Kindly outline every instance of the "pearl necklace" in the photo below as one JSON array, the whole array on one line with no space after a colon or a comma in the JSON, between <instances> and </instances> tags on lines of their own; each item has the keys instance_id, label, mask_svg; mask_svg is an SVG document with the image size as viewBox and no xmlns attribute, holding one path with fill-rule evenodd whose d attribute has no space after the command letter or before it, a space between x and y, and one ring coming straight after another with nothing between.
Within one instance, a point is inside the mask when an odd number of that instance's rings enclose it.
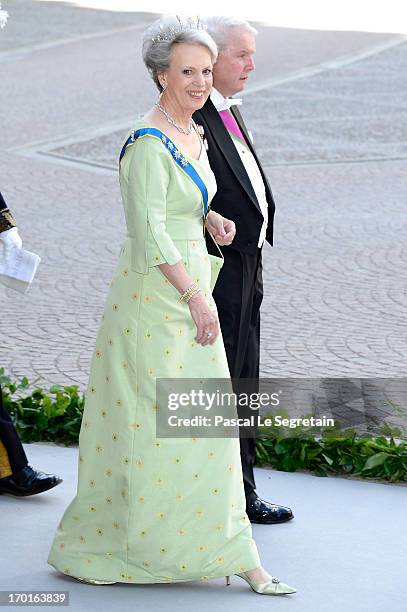
<instances>
[{"instance_id":1,"label":"pearl necklace","mask_svg":"<svg viewBox=\"0 0 407 612\"><path fill-rule=\"evenodd\" d=\"M158 102L154 103L160 111L166 116L167 121L175 127L182 133L189 135L192 131L194 123L191 117L190 124L190 125L188 129L186 130L177 124L174 119L173 119L162 105Z\"/></svg>"}]
</instances>

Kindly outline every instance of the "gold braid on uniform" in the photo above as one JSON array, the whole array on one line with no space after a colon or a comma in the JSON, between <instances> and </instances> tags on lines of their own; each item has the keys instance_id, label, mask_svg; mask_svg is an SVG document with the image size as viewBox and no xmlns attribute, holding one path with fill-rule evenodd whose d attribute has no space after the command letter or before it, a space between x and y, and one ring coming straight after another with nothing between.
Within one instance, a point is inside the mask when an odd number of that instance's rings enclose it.
<instances>
[{"instance_id":1,"label":"gold braid on uniform","mask_svg":"<svg viewBox=\"0 0 407 612\"><path fill-rule=\"evenodd\" d=\"M9 461L9 457L6 449L4 445L0 439L0 478L3 478L11 476L13 472Z\"/></svg>"},{"instance_id":2,"label":"gold braid on uniform","mask_svg":"<svg viewBox=\"0 0 407 612\"><path fill-rule=\"evenodd\" d=\"M9 209L10 208L5 208L0 210L0 233L10 229L16 226L17 224L12 214Z\"/></svg>"}]
</instances>

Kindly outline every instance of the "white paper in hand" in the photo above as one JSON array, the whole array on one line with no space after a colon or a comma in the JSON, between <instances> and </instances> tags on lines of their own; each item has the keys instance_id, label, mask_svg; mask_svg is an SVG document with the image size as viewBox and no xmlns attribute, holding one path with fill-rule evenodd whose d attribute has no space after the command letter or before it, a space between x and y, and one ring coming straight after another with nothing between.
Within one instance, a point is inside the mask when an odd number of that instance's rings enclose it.
<instances>
[{"instance_id":1,"label":"white paper in hand","mask_svg":"<svg viewBox=\"0 0 407 612\"><path fill-rule=\"evenodd\" d=\"M0 258L0 282L9 287L22 293L26 292L32 282L41 259L37 254L31 252L21 248L13 248L10 253L6 261Z\"/></svg>"}]
</instances>

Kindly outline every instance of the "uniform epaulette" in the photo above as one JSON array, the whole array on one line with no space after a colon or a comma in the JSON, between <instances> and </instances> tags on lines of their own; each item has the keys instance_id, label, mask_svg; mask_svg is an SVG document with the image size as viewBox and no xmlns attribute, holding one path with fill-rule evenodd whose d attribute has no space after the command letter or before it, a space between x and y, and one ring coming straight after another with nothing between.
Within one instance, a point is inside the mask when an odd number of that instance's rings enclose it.
<instances>
[{"instance_id":1,"label":"uniform epaulette","mask_svg":"<svg viewBox=\"0 0 407 612\"><path fill-rule=\"evenodd\" d=\"M0 233L12 228L16 226L17 225L16 221L13 216L8 207L0 210Z\"/></svg>"}]
</instances>

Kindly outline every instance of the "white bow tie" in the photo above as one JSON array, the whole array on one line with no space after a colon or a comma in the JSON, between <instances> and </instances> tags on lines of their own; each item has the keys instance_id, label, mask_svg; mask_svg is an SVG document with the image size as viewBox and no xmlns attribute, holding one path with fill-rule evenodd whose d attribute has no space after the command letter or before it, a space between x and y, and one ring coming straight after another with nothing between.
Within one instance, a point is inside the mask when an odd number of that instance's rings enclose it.
<instances>
[{"instance_id":1,"label":"white bow tie","mask_svg":"<svg viewBox=\"0 0 407 612\"><path fill-rule=\"evenodd\" d=\"M216 105L217 110L219 111L228 110L231 106L236 105L241 105L242 103L242 99L236 98L227 98L223 100L223 101Z\"/></svg>"}]
</instances>

